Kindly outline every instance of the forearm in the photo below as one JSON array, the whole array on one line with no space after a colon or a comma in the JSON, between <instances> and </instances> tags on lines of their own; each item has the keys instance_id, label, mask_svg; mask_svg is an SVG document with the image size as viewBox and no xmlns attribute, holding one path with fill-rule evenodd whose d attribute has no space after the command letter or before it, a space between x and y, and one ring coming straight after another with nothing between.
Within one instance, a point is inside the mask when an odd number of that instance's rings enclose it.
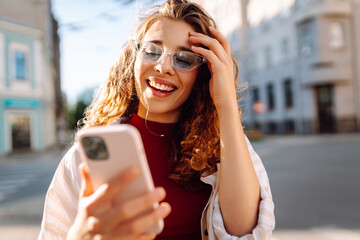
<instances>
[{"instance_id":1,"label":"forearm","mask_svg":"<svg viewBox=\"0 0 360 240\"><path fill-rule=\"evenodd\" d=\"M221 151L221 160L219 194L220 207L222 212L225 226L228 232L232 235L241 236L251 232L251 230L255 227L257 222L260 197L260 189L259 184L251 159L247 146L242 126L238 115L237 106L229 107L229 106L218 111L220 127Z\"/></svg>"}]
</instances>

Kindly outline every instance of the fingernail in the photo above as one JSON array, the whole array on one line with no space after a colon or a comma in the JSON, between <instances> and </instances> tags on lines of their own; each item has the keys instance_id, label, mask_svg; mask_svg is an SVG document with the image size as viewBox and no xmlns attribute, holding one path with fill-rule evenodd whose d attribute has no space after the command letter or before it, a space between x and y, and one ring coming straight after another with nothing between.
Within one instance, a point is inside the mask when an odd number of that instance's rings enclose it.
<instances>
[{"instance_id":1,"label":"fingernail","mask_svg":"<svg viewBox=\"0 0 360 240\"><path fill-rule=\"evenodd\" d=\"M87 226L90 231L91 231L95 230L95 226L99 223L99 220L96 218L92 216L90 217L89 218L87 222Z\"/></svg>"},{"instance_id":2,"label":"fingernail","mask_svg":"<svg viewBox=\"0 0 360 240\"><path fill-rule=\"evenodd\" d=\"M171 210L170 205L162 205L160 208L161 213L163 216L167 215L170 211Z\"/></svg>"},{"instance_id":3,"label":"fingernail","mask_svg":"<svg viewBox=\"0 0 360 240\"><path fill-rule=\"evenodd\" d=\"M162 198L165 194L165 190L162 188L157 188L155 191L155 192L157 196L157 197Z\"/></svg>"}]
</instances>

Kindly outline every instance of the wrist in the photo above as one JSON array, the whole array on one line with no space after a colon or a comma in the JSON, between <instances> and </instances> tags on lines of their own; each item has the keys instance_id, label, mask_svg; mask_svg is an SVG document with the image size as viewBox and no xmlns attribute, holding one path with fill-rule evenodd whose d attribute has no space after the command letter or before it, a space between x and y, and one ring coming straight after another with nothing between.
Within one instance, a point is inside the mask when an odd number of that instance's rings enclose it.
<instances>
[{"instance_id":1,"label":"wrist","mask_svg":"<svg viewBox=\"0 0 360 240\"><path fill-rule=\"evenodd\" d=\"M228 102L224 104L219 104L215 105L215 107L217 111L219 118L220 118L224 116L228 117L233 115L238 117L239 115L239 109L238 105L236 101L231 101L233 102Z\"/></svg>"}]
</instances>

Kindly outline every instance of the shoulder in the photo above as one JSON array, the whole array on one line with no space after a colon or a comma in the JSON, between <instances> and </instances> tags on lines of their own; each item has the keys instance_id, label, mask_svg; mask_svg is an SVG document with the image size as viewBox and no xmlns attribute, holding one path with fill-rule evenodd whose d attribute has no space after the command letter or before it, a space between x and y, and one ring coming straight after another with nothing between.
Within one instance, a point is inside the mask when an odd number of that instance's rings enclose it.
<instances>
[{"instance_id":1,"label":"shoulder","mask_svg":"<svg viewBox=\"0 0 360 240\"><path fill-rule=\"evenodd\" d=\"M82 160L79 153L79 143L77 142L75 142L72 146L66 153L63 158L62 161L67 168L71 168L80 164L81 161L82 163Z\"/></svg>"},{"instance_id":2,"label":"shoulder","mask_svg":"<svg viewBox=\"0 0 360 240\"><path fill-rule=\"evenodd\" d=\"M76 141L71 148L66 152L59 164L53 179L52 184L67 185L67 186L71 185L75 185L75 188L80 188L80 183L81 181L79 171L79 164L83 161L79 153L79 145Z\"/></svg>"},{"instance_id":3,"label":"shoulder","mask_svg":"<svg viewBox=\"0 0 360 240\"><path fill-rule=\"evenodd\" d=\"M78 151L78 145L76 142L66 153L60 162L47 192L45 200L43 217L39 239L65 239L68 232L76 216L78 203L78 198L81 185L81 181L78 169L78 165L82 161Z\"/></svg>"}]
</instances>

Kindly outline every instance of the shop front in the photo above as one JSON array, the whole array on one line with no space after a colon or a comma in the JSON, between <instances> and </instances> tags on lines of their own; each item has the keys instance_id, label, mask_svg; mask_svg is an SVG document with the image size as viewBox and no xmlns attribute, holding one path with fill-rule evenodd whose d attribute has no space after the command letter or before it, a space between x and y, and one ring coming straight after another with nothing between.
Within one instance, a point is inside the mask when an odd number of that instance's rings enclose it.
<instances>
[{"instance_id":1,"label":"shop front","mask_svg":"<svg viewBox=\"0 0 360 240\"><path fill-rule=\"evenodd\" d=\"M14 152L31 151L43 149L42 138L43 134L42 129L41 117L42 105L41 101L32 99L8 98L6 99L0 99L0 154L5 154Z\"/></svg>"}]
</instances>

